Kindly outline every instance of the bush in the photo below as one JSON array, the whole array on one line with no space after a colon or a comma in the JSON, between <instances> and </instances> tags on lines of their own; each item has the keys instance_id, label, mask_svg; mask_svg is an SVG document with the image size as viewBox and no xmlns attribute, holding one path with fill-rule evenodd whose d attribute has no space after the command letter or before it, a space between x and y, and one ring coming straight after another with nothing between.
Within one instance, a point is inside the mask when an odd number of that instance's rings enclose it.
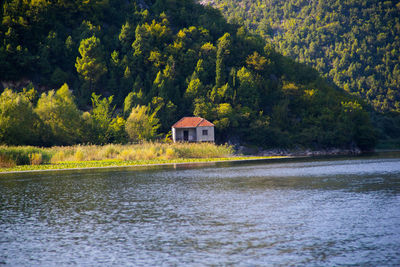
<instances>
[{"instance_id":1,"label":"bush","mask_svg":"<svg viewBox=\"0 0 400 267\"><path fill-rule=\"evenodd\" d=\"M13 162L17 165L28 165L33 163L38 164L49 163L53 153L46 149L27 146L25 147L12 147L2 146L0 149L0 156L5 162L10 161L8 162Z\"/></svg>"},{"instance_id":2,"label":"bush","mask_svg":"<svg viewBox=\"0 0 400 267\"><path fill-rule=\"evenodd\" d=\"M233 150L231 146L225 145L218 146L214 144L210 143L194 143L192 144L177 144L172 146L174 150L178 157L183 158L207 158L226 157L233 154Z\"/></svg>"},{"instance_id":3,"label":"bush","mask_svg":"<svg viewBox=\"0 0 400 267\"><path fill-rule=\"evenodd\" d=\"M78 161L83 161L84 157L84 155L82 151L81 150L77 150L74 155L75 160Z\"/></svg>"},{"instance_id":4,"label":"bush","mask_svg":"<svg viewBox=\"0 0 400 267\"><path fill-rule=\"evenodd\" d=\"M110 159L119 160L148 160L165 159L188 158L212 158L227 157L233 154L233 149L229 146L225 145L219 146L209 143L176 143L172 144L145 142L145 143L130 145L116 145L112 144L104 146L89 145L85 146L69 146L63 147L41 148L32 147L28 146L24 147L14 147L0 146L0 167L11 167L17 165L36 165L49 163L54 164L66 161L86 161Z\"/></svg>"},{"instance_id":5,"label":"bush","mask_svg":"<svg viewBox=\"0 0 400 267\"><path fill-rule=\"evenodd\" d=\"M58 144L69 145L74 144L80 140L80 134L82 126L82 122L80 112L74 102L74 98L71 91L69 89L68 85L64 84L61 88L56 91L52 90L46 93L43 93L38 101L35 111L39 116L48 130L51 137L51 144Z\"/></svg>"},{"instance_id":6,"label":"bush","mask_svg":"<svg viewBox=\"0 0 400 267\"><path fill-rule=\"evenodd\" d=\"M8 157L4 155L0 155L0 168L9 168L14 167L16 166L16 162Z\"/></svg>"},{"instance_id":7,"label":"bush","mask_svg":"<svg viewBox=\"0 0 400 267\"><path fill-rule=\"evenodd\" d=\"M38 165L42 164L43 160L42 158L42 154L40 153L33 153L29 155L30 163L32 165Z\"/></svg>"},{"instance_id":8,"label":"bush","mask_svg":"<svg viewBox=\"0 0 400 267\"><path fill-rule=\"evenodd\" d=\"M167 148L165 151L165 158L167 159L171 159L176 157L176 155L175 151L171 148Z\"/></svg>"},{"instance_id":9,"label":"bush","mask_svg":"<svg viewBox=\"0 0 400 267\"><path fill-rule=\"evenodd\" d=\"M132 109L131 113L126 122L126 126L125 127L126 131L129 136L130 140L135 142L155 139L157 135L157 130L160 126L159 119L155 117L156 113L149 114L149 108L145 106L137 106Z\"/></svg>"},{"instance_id":10,"label":"bush","mask_svg":"<svg viewBox=\"0 0 400 267\"><path fill-rule=\"evenodd\" d=\"M27 97L22 93L16 93L8 89L6 89L0 96L0 144L22 145L26 145L38 143L39 136L38 132L39 118L34 112L32 105Z\"/></svg>"}]
</instances>

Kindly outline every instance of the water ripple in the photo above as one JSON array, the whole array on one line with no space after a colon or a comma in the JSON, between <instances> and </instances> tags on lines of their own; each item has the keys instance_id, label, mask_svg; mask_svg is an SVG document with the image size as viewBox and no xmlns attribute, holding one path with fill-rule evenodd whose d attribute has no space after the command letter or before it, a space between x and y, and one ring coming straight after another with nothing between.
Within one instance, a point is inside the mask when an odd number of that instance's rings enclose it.
<instances>
[{"instance_id":1,"label":"water ripple","mask_svg":"<svg viewBox=\"0 0 400 267\"><path fill-rule=\"evenodd\" d=\"M400 265L400 159L362 159L323 161L297 161L210 167L183 169L152 169L140 171L123 170L115 171L77 172L14 175L0 180L0 264L11 266L34 266L79 265L87 266L110 265L162 266L187 265L283 266L292 265L323 266L350 265L389 266Z\"/></svg>"}]
</instances>

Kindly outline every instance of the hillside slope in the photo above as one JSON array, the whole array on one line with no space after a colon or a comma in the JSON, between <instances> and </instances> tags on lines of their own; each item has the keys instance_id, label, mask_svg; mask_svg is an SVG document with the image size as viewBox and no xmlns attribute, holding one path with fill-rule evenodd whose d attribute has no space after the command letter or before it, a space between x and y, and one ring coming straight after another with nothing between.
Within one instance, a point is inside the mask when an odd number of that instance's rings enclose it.
<instances>
[{"instance_id":1,"label":"hillside slope","mask_svg":"<svg viewBox=\"0 0 400 267\"><path fill-rule=\"evenodd\" d=\"M153 133L146 135L127 136L124 130L132 127L132 121L147 112L159 134L167 134L173 123L183 116L195 115L204 117L215 124L218 142L248 143L266 147L302 146L307 147L359 147L367 150L375 145L375 134L362 101L340 89L333 87L314 70L278 53L259 36L251 34L243 27L227 23L218 10L200 5L190 0L128 1L124 0L106 1L61 1L51 2L43 0L32 1L6 0L2 5L0 36L0 80L15 91L4 90L0 98L0 143L52 145L56 144L125 142L158 137ZM89 111L84 113L74 105L74 96L80 108ZM31 135L21 134L19 125ZM87 108L92 99L92 109ZM56 92L49 90L62 87ZM73 89L73 97L68 89ZM39 97L36 91L43 94ZM27 88L23 90L24 82Z\"/></svg>"},{"instance_id":2,"label":"hillside slope","mask_svg":"<svg viewBox=\"0 0 400 267\"><path fill-rule=\"evenodd\" d=\"M204 4L210 4L220 9L230 22L238 22L245 25L250 32L259 34L271 42L278 51L295 59L313 66L322 74L332 80L335 84L351 93L361 96L373 105L376 110L382 112L393 111L400 112L400 5L399 1L357 0L265 0L206 0Z\"/></svg>"}]
</instances>

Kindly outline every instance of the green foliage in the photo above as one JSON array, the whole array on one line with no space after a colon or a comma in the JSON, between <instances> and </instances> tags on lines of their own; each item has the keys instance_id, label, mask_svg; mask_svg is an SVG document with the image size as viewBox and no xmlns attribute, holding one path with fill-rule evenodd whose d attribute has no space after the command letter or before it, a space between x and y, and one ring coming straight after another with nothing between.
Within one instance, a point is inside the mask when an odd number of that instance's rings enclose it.
<instances>
[{"instance_id":1,"label":"green foliage","mask_svg":"<svg viewBox=\"0 0 400 267\"><path fill-rule=\"evenodd\" d=\"M115 142L120 143L126 141L126 135L124 131L125 121L123 117L118 116L114 118L115 106L112 106L113 96L101 98L101 96L93 93L91 98L92 102L92 109L91 113L86 113L84 117L87 127L88 133L86 133L89 137L88 142L99 144L105 144Z\"/></svg>"},{"instance_id":2,"label":"green foliage","mask_svg":"<svg viewBox=\"0 0 400 267\"><path fill-rule=\"evenodd\" d=\"M344 125L344 130L352 135L354 141L359 148L365 150L373 149L377 142L376 137L376 132L372 129L370 120L368 116L365 112L362 112L362 107L359 103L355 102L342 102L342 114L341 114Z\"/></svg>"},{"instance_id":3,"label":"green foliage","mask_svg":"<svg viewBox=\"0 0 400 267\"><path fill-rule=\"evenodd\" d=\"M226 81L226 69L225 65L226 57L230 54L231 38L230 34L229 33L225 33L222 37L218 39L216 65L216 80L215 85L218 87L222 86Z\"/></svg>"},{"instance_id":4,"label":"green foliage","mask_svg":"<svg viewBox=\"0 0 400 267\"><path fill-rule=\"evenodd\" d=\"M155 117L156 113L149 114L149 108L145 106L138 105L132 109L131 113L128 118L126 124L126 132L128 133L130 140L135 142L155 139L157 136L157 130L160 126L159 121L160 120Z\"/></svg>"},{"instance_id":5,"label":"green foliage","mask_svg":"<svg viewBox=\"0 0 400 267\"><path fill-rule=\"evenodd\" d=\"M373 0L357 1L326 0L328 1L281 0L257 1L253 0L214 0L210 3L221 10L229 21L238 21L246 27L250 32L260 34L264 39L269 41L283 54L313 66L340 87L351 93L366 99L378 111L395 111L400 112L400 96L399 92L400 64L399 52L400 48L400 9L396 1L377 1Z\"/></svg>"},{"instance_id":6,"label":"green foliage","mask_svg":"<svg viewBox=\"0 0 400 267\"><path fill-rule=\"evenodd\" d=\"M268 60L264 57L259 55L258 52L255 51L253 54L247 57L246 62L248 66L257 71L263 71L267 66Z\"/></svg>"},{"instance_id":7,"label":"green foliage","mask_svg":"<svg viewBox=\"0 0 400 267\"><path fill-rule=\"evenodd\" d=\"M391 51L378 66L359 65L353 58L366 55L361 48L370 43L353 43L354 49L338 42L338 47L328 40L318 42L309 34L324 33L324 38L341 33L352 40L358 39L341 31L348 26L336 23L338 14L328 19L318 10L317 17L307 16L300 21L290 19L298 8L302 13L307 1L300 1L285 8L292 11L282 16L274 16L281 11L271 9L274 20L264 19L260 28L244 20L245 27L227 23L218 10L197 4L193 0L179 1L127 1L123 0L105 1L27 1L7 0L2 3L3 10L0 31L0 70L3 82L14 86L14 92L6 90L0 104L12 113L31 114L24 116L9 116L0 110L3 126L0 130L0 141L9 144L28 144L125 143L129 139L135 142L155 138L160 134L168 133L172 124L184 116L198 115L212 121L216 126L217 141L247 143L262 146L346 147L356 145L368 149L374 145L374 133L363 102L328 83L312 68L280 54L274 48L290 56L296 55L303 61L310 63L308 59L316 57L319 70L336 65L338 70L329 74L341 86L354 92L353 82L343 76L352 77L364 69L369 75L360 85L371 100L392 109L398 101L398 84L393 77L386 98L379 96L387 94L379 82L382 72L391 71L394 78L400 69L392 64L399 50L393 44L381 51ZM32 82L43 93L36 106L36 97L25 92L18 93L22 87ZM382 30L377 39L382 50L386 39L393 40L392 35ZM361 108L349 113L341 103L355 103L359 101ZM69 83L80 106L80 111L74 103L71 92L65 84L56 92L50 89L64 84ZM261 37L252 34L253 29L268 35L272 43L265 42ZM317 28L297 28L305 20L309 26L322 19ZM309 45L309 52L296 43L298 37ZM290 32L296 33L296 38L282 39L283 34ZM332 62L321 59L328 52ZM257 1L244 1L250 8ZM30 136L21 131L29 127ZM92 95L92 109L87 105ZM274 0L263 4L268 5L280 1ZM320 9L326 12L327 8L323 4ZM373 60L368 56L363 62ZM225 10L233 10L233 4ZM277 38L286 44L282 46ZM348 51L353 57L346 56Z\"/></svg>"},{"instance_id":8,"label":"green foliage","mask_svg":"<svg viewBox=\"0 0 400 267\"><path fill-rule=\"evenodd\" d=\"M32 163L38 164L49 163L51 158L54 153L45 149L40 148L36 147L26 146L14 147L0 146L0 166L2 162L12 162L16 165L28 165Z\"/></svg>"},{"instance_id":9,"label":"green foliage","mask_svg":"<svg viewBox=\"0 0 400 267\"><path fill-rule=\"evenodd\" d=\"M203 93L204 87L202 83L199 78L198 78L196 73L195 72L192 76L185 93L185 97L190 101L192 101L195 97L200 95L204 95L204 91Z\"/></svg>"},{"instance_id":10,"label":"green foliage","mask_svg":"<svg viewBox=\"0 0 400 267\"><path fill-rule=\"evenodd\" d=\"M47 133L45 133L46 141L51 144L58 144L67 145L74 144L80 140L80 130L82 127L80 112L74 102L74 98L67 84L64 84L61 88L56 91L52 90L47 93L43 93L39 99L35 111L43 122Z\"/></svg>"},{"instance_id":11,"label":"green foliage","mask_svg":"<svg viewBox=\"0 0 400 267\"><path fill-rule=\"evenodd\" d=\"M132 109L135 105L135 94L134 92L130 92L126 97L124 101L124 107L123 111L124 113L124 117L127 118L130 114Z\"/></svg>"},{"instance_id":12,"label":"green foliage","mask_svg":"<svg viewBox=\"0 0 400 267\"><path fill-rule=\"evenodd\" d=\"M97 82L102 75L107 71L105 64L102 58L102 49L100 45L100 41L97 37L93 36L82 40L79 47L79 51L81 58L77 57L75 66L78 73L82 76L84 80L89 81L90 85L90 90L92 90L92 84Z\"/></svg>"},{"instance_id":13,"label":"green foliage","mask_svg":"<svg viewBox=\"0 0 400 267\"><path fill-rule=\"evenodd\" d=\"M156 116L160 121L161 126L160 126L159 130L165 133L171 130L171 125L176 122L176 117L177 109L178 107L171 101L167 101L161 97L153 97L153 98L150 105L151 109L152 110L153 110Z\"/></svg>"},{"instance_id":14,"label":"green foliage","mask_svg":"<svg viewBox=\"0 0 400 267\"><path fill-rule=\"evenodd\" d=\"M34 112L33 107L27 95L20 93L16 93L9 89L6 89L0 96L0 143L5 144L34 144L39 143L39 118Z\"/></svg>"}]
</instances>

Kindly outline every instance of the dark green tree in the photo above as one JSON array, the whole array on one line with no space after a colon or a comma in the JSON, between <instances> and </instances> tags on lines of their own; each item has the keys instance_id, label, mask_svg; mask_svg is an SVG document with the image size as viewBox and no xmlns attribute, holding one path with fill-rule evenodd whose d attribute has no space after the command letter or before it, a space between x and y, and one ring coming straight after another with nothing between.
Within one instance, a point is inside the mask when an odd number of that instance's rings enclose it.
<instances>
[{"instance_id":1,"label":"dark green tree","mask_svg":"<svg viewBox=\"0 0 400 267\"><path fill-rule=\"evenodd\" d=\"M102 48L100 44L100 41L97 37L93 36L82 40L79 47L79 52L81 57L77 57L75 65L77 72L81 75L84 80L89 82L89 88L91 92L94 85L107 70L103 57Z\"/></svg>"}]
</instances>

